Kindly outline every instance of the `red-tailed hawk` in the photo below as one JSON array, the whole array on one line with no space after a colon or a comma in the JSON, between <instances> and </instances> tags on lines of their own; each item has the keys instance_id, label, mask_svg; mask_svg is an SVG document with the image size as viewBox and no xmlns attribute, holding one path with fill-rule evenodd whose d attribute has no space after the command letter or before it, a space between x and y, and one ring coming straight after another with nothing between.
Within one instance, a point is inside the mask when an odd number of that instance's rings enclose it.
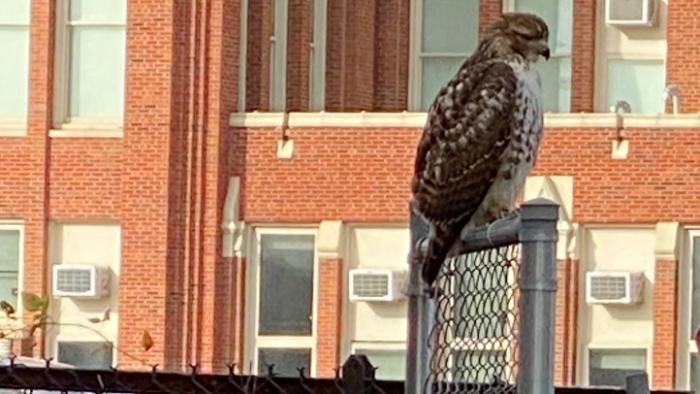
<instances>
[{"instance_id":1,"label":"red-tailed hawk","mask_svg":"<svg viewBox=\"0 0 700 394\"><path fill-rule=\"evenodd\" d=\"M543 115L540 78L533 65L541 56L549 58L548 27L540 17L531 14L508 13L492 26L480 42L477 49L463 64L454 77L443 86L428 111L428 119L418 146L412 185L412 207L433 225L423 262L422 277L430 285L436 278L449 250L465 226L481 226L513 211L515 201L536 158L543 127Z\"/></svg>"}]
</instances>

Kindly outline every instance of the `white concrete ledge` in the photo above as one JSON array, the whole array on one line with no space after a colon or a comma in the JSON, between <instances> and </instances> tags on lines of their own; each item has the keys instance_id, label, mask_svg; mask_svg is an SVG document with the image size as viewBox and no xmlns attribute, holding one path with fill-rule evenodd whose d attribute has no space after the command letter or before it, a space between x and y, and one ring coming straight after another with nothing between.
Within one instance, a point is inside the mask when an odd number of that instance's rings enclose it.
<instances>
[{"instance_id":1,"label":"white concrete ledge","mask_svg":"<svg viewBox=\"0 0 700 394\"><path fill-rule=\"evenodd\" d=\"M293 112L288 114L287 125L292 128L423 128L428 114L421 112L363 112ZM623 127L628 128L700 128L700 114L688 114L672 115L668 114L650 115L630 114L623 116ZM552 128L615 128L617 124L616 116L611 113L579 113L559 114L549 113L545 115L545 127ZM229 123L231 127L250 128L272 128L283 127L285 123L285 114L281 112L250 112L248 113L234 113L230 115Z\"/></svg>"},{"instance_id":2,"label":"white concrete ledge","mask_svg":"<svg viewBox=\"0 0 700 394\"><path fill-rule=\"evenodd\" d=\"M52 138L123 138L124 136L123 130L74 130L76 129L68 130L55 129L49 131L49 137Z\"/></svg>"},{"instance_id":3,"label":"white concrete ledge","mask_svg":"<svg viewBox=\"0 0 700 394\"><path fill-rule=\"evenodd\" d=\"M6 129L0 128L0 137L23 137L27 136L27 130L25 129Z\"/></svg>"}]
</instances>

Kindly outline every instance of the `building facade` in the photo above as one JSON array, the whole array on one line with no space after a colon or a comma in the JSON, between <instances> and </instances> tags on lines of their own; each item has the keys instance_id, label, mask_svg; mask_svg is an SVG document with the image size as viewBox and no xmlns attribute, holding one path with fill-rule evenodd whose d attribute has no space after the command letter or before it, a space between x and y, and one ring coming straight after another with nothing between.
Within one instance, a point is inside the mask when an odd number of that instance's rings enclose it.
<instances>
[{"instance_id":1,"label":"building facade","mask_svg":"<svg viewBox=\"0 0 700 394\"><path fill-rule=\"evenodd\" d=\"M15 334L15 352L51 356L78 365L112 364L133 369L156 363L168 369L181 369L194 360L210 371L235 362L241 372L256 372L262 364L306 365L313 376L328 376L351 353L365 353L380 366L379 377L402 378L406 330L406 302L350 302L349 270L371 268L405 271L408 248L407 205L415 149L428 106L440 85L475 47L479 36L504 11L534 11L550 25L551 60L540 67L545 95L545 136L536 168L527 182L524 199L545 196L560 203L557 310L556 379L560 384L607 384L631 370L647 370L654 388L700 388L700 357L691 338L700 323L700 204L697 197L700 149L700 33L695 0L641 1L653 9L651 23L633 26L608 23L605 0L539 0L2 0L0 10L0 160L0 296L18 307L27 293L49 296L51 324L31 335ZM643 285L638 303L616 305L588 303L587 273L602 271L635 273ZM55 265L101 266L109 279L104 296L96 298L59 296L54 285ZM682 91L680 114L665 114L670 107L662 92L672 83ZM623 99L632 111L616 117L609 109ZM145 331L154 342L148 351L142 344ZM31 323L29 313L20 313L24 323Z\"/></svg>"}]
</instances>

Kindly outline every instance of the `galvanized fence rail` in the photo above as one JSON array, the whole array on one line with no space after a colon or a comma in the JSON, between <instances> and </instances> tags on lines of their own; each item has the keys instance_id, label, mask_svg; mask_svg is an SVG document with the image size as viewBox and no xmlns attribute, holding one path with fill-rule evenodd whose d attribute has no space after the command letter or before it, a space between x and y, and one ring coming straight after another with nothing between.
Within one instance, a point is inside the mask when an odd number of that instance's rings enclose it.
<instances>
[{"instance_id":1,"label":"galvanized fence rail","mask_svg":"<svg viewBox=\"0 0 700 394\"><path fill-rule=\"evenodd\" d=\"M558 205L546 199L538 199L524 203L517 214L472 231L463 232L451 258L445 261L437 282L428 289L420 277L421 263L415 248L425 244L419 241L429 235L430 226L415 212L411 212L411 243L414 247L409 258L408 312L409 320L406 385L405 392L409 394L478 393L553 394L554 330L554 314L556 283L556 254Z\"/></svg>"}]
</instances>

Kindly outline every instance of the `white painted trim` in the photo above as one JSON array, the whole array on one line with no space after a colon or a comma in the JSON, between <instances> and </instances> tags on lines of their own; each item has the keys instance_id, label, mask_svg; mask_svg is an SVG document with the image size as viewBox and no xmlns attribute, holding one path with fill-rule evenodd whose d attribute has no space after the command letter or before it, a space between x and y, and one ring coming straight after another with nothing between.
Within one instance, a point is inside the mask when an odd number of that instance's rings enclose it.
<instances>
[{"instance_id":1,"label":"white painted trim","mask_svg":"<svg viewBox=\"0 0 700 394\"><path fill-rule=\"evenodd\" d=\"M17 285L17 305L14 305L17 319L16 324L21 325L23 315L24 311L22 295L24 288L25 255L25 225L23 220L0 220L0 230L15 230L19 231L18 265L17 270L18 270ZM0 319L0 323L8 322L4 318Z\"/></svg>"},{"instance_id":2,"label":"white painted trim","mask_svg":"<svg viewBox=\"0 0 700 394\"><path fill-rule=\"evenodd\" d=\"M293 112L288 115L288 127L293 128L380 128L384 127L407 128L423 128L428 115L424 112L390 112L386 113L376 112L325 112ZM638 114L627 114L622 116L624 128L647 128L651 129L664 128L676 129L683 128L700 128L700 113L675 115L669 114L646 115ZM617 125L616 114L608 113L546 113L544 117L544 125L548 128L609 128L614 129ZM283 127L285 114L281 112L251 112L249 113L231 113L229 120L229 126L240 128L270 128Z\"/></svg>"},{"instance_id":3,"label":"white painted trim","mask_svg":"<svg viewBox=\"0 0 700 394\"><path fill-rule=\"evenodd\" d=\"M279 99L282 103L282 109L286 109L286 100L287 96L286 88L288 33L288 0L273 0L273 33L269 40L270 44L269 91L269 108L275 108L275 84L276 78L279 78L283 87ZM278 64L281 70L279 70L274 66Z\"/></svg>"},{"instance_id":4,"label":"white painted trim","mask_svg":"<svg viewBox=\"0 0 700 394\"><path fill-rule=\"evenodd\" d=\"M49 137L52 138L123 138L124 134L123 130L85 130L87 129L79 130L69 130L53 129L49 131Z\"/></svg>"},{"instance_id":5,"label":"white painted trim","mask_svg":"<svg viewBox=\"0 0 700 394\"><path fill-rule=\"evenodd\" d=\"M422 22L421 24L422 15L421 6L416 3L420 0L411 0L410 4L409 37L409 75L408 98L408 108L414 110L420 107L420 86L422 68L421 67L419 56L422 31Z\"/></svg>"},{"instance_id":6,"label":"white painted trim","mask_svg":"<svg viewBox=\"0 0 700 394\"><path fill-rule=\"evenodd\" d=\"M24 128L10 128L0 127L0 137L23 137L27 136L27 129L23 127Z\"/></svg>"},{"instance_id":7,"label":"white painted trim","mask_svg":"<svg viewBox=\"0 0 700 394\"><path fill-rule=\"evenodd\" d=\"M313 111L323 110L325 108L326 62L327 8L328 0L314 0L313 23L313 43L310 44L309 101L309 109ZM320 85L319 96L314 96L315 88Z\"/></svg>"},{"instance_id":8,"label":"white painted trim","mask_svg":"<svg viewBox=\"0 0 700 394\"><path fill-rule=\"evenodd\" d=\"M316 376L317 353L316 346L318 326L319 263L318 254L314 246L313 298L312 305L312 311L313 319L311 336L258 336L259 299L260 277L260 236L264 234L295 235L314 235L315 244L318 239L318 227L305 227L299 226L291 227L270 225L269 227L256 226L252 227L252 235L249 239L249 250L253 252L248 256L247 283L252 284L246 287L246 310L251 311L246 315L244 341L244 365L250 368L246 373L256 374L258 362L258 348L309 348L311 353L310 373L312 377ZM248 363L252 361L252 367Z\"/></svg>"},{"instance_id":9,"label":"white painted trim","mask_svg":"<svg viewBox=\"0 0 700 394\"><path fill-rule=\"evenodd\" d=\"M240 37L239 58L238 101L238 111L245 112L246 101L247 61L247 30L248 8L248 0L241 0L240 11Z\"/></svg>"},{"instance_id":10,"label":"white painted trim","mask_svg":"<svg viewBox=\"0 0 700 394\"><path fill-rule=\"evenodd\" d=\"M690 389L690 359L691 355L697 353L697 349L693 340L691 340L692 331L690 326L692 311L692 298L691 300L693 267L692 261L693 255L693 238L700 237L700 229L696 228L686 228L682 231L683 241L677 276L679 278L677 295L678 299L678 319L676 371L676 388L681 389Z\"/></svg>"}]
</instances>

